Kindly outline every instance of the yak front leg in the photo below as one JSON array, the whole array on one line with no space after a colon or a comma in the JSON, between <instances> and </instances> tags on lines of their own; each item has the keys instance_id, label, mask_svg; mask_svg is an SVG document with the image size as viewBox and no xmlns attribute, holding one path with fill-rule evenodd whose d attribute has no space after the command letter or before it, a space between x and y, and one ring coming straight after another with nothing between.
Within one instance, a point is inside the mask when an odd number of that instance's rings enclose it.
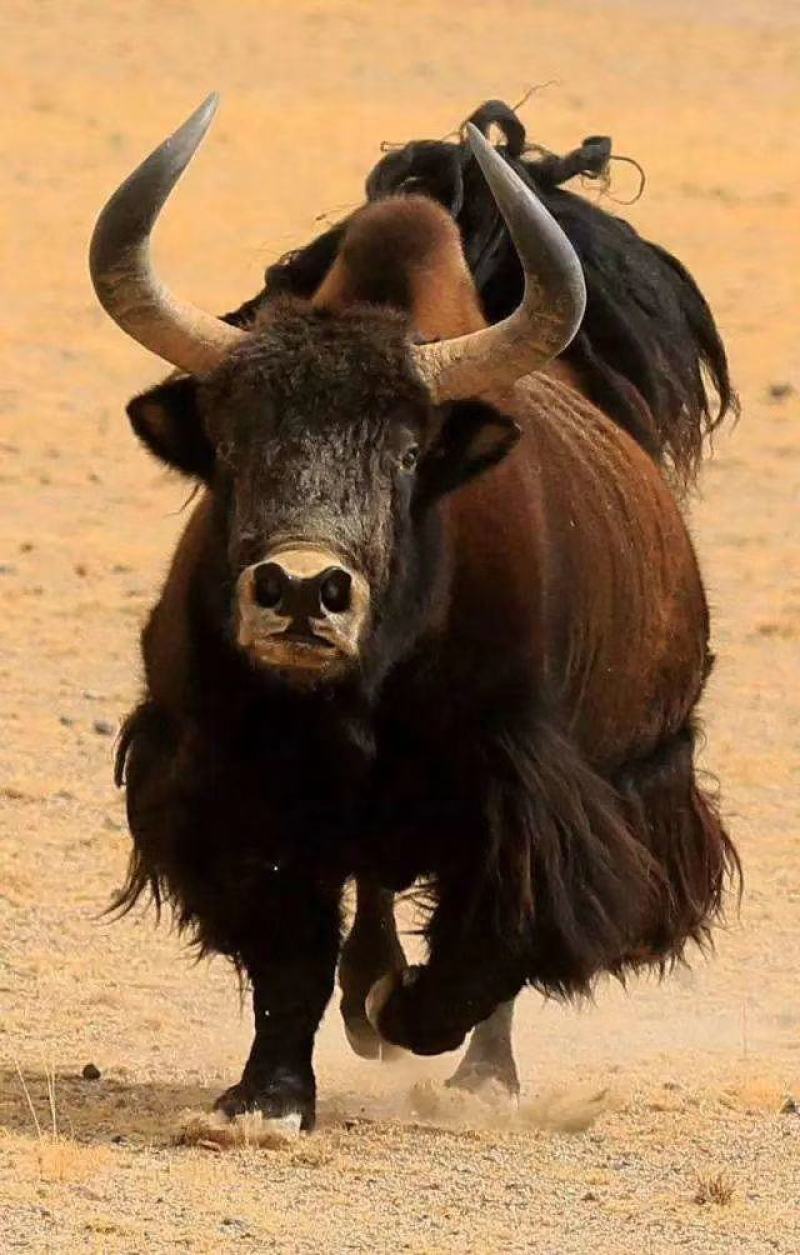
<instances>
[{"instance_id":1,"label":"yak front leg","mask_svg":"<svg viewBox=\"0 0 800 1255\"><path fill-rule=\"evenodd\" d=\"M259 919L251 925L239 948L253 991L255 1037L240 1082L224 1092L214 1106L230 1118L247 1111L259 1111L267 1118L299 1117L300 1128L310 1131L315 1123L316 1088L312 1060L315 1034L332 991L340 937L339 887L327 892L304 881L265 892Z\"/></svg>"},{"instance_id":2,"label":"yak front leg","mask_svg":"<svg viewBox=\"0 0 800 1255\"><path fill-rule=\"evenodd\" d=\"M348 1041L355 1053L365 1058L388 1058L397 1052L380 1038L366 1016L365 1003L368 992L374 983L387 974L401 972L406 966L406 960L397 932L394 914L394 893L369 880L360 877L356 883L356 913L351 930L342 948L339 966L339 983L342 993L340 1008Z\"/></svg>"},{"instance_id":3,"label":"yak front leg","mask_svg":"<svg viewBox=\"0 0 800 1255\"><path fill-rule=\"evenodd\" d=\"M498 1082L514 1097L518 1096L520 1088L518 1074L513 1053L512 1034L514 1003L513 999L500 1004L487 1019L479 1023L472 1032L468 1047L456 1071L445 1084L452 1087L473 1092L493 1082Z\"/></svg>"},{"instance_id":4,"label":"yak front leg","mask_svg":"<svg viewBox=\"0 0 800 1255\"><path fill-rule=\"evenodd\" d=\"M502 936L495 924L495 905L487 894L473 909L462 885L441 886L440 899L428 929L429 959L426 965L408 967L401 973L382 978L370 991L366 1005L368 1018L383 1039L418 1054L431 1055L458 1049L471 1029L489 1018L500 1004L514 999L524 983L526 967L522 953Z\"/></svg>"}]
</instances>

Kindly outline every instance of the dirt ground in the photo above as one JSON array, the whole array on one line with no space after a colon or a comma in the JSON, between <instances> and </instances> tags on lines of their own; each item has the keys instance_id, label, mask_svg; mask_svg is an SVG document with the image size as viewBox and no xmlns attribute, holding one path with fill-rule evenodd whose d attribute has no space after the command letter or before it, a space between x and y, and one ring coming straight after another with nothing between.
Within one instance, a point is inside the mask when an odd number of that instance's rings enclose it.
<instances>
[{"instance_id":1,"label":"dirt ground","mask_svg":"<svg viewBox=\"0 0 800 1255\"><path fill-rule=\"evenodd\" d=\"M406 0L404 4L190 0L4 0L0 22L3 93L1 214L2 430L0 972L0 1249L123 1252L208 1250L616 1253L800 1251L800 1092L800 844L798 840L800 371L797 355L800 13L792 0L607 3ZM177 940L145 915L111 925L98 917L122 875L128 841L110 773L114 730L137 692L137 632L182 522L183 491L137 449L121 410L127 396L160 374L160 365L116 331L95 305L85 271L92 218L114 184L213 87L225 94L215 130L159 227L158 255L175 288L215 311L255 291L265 262L319 230L316 216L354 205L381 141L447 133L485 97L519 98L531 84L546 84L523 109L531 136L560 151L599 131L647 166L646 196L625 212L642 231L676 251L697 276L720 320L744 404L741 424L719 438L691 513L713 603L718 664L704 710L709 739L704 764L721 778L725 811L746 865L747 895L712 958L659 984L602 989L594 1007L567 1010L524 995L515 1032L524 1089L519 1112L452 1100L440 1085L453 1059L369 1065L348 1053L334 1008L319 1035L320 1131L280 1149L175 1146L183 1111L202 1107L237 1075L250 1035L231 974L221 962L194 967ZM617 169L615 195L632 191L627 167ZM88 1061L103 1079L80 1079Z\"/></svg>"}]
</instances>

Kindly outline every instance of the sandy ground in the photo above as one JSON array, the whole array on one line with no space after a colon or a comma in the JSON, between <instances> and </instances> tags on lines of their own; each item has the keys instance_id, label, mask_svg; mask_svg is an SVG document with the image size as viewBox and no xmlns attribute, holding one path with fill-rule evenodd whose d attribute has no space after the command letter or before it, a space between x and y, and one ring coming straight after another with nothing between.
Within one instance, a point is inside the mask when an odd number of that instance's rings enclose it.
<instances>
[{"instance_id":1,"label":"sandy ground","mask_svg":"<svg viewBox=\"0 0 800 1255\"><path fill-rule=\"evenodd\" d=\"M0 973L0 1249L44 1251L280 1251L793 1252L800 1249L800 1118L786 1099L800 1097L800 852L798 821L800 574L798 570L798 161L794 121L800 101L800 18L793 0L607 3L408 0L403 4L184 0L5 1L0 15L3 94L1 215L2 431ZM238 1074L250 1031L224 964L194 966L169 931L140 916L112 925L97 918L121 876L127 850L121 803L111 784L112 733L137 692L137 632L180 526L183 492L136 449L121 403L160 372L159 364L116 332L95 306L86 277L86 245L94 214L115 182L214 86L225 93L219 123L159 230L158 254L174 286L212 309L229 308L256 288L264 262L314 233L316 215L354 205L381 141L447 133L479 100L550 82L524 109L532 136L559 150L600 131L648 167L646 197L627 212L639 228L675 250L697 275L721 321L745 407L738 429L720 438L692 516L714 606L718 666L705 707L708 767L722 779L724 807L746 863L747 897L712 959L665 982L602 991L594 1008L564 1009L524 996L516 1036L524 1087L520 1113L449 1101L440 1085L453 1060L369 1066L348 1054L335 1012L319 1038L320 1131L284 1149L175 1146L182 1111L203 1105ZM90 1060L103 1072L95 1083L79 1078ZM623 166L615 184L621 198L630 191Z\"/></svg>"}]
</instances>

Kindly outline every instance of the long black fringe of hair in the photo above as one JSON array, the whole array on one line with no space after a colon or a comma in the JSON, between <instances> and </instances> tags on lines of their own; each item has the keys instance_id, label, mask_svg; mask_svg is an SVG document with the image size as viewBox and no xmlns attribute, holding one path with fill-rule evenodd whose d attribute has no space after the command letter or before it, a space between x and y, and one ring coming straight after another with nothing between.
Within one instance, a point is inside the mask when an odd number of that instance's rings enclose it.
<instances>
[{"instance_id":1,"label":"long black fringe of hair","mask_svg":"<svg viewBox=\"0 0 800 1255\"><path fill-rule=\"evenodd\" d=\"M584 267L588 294L587 309L580 331L563 356L577 371L586 394L671 472L677 486L687 487L695 476L706 439L728 413L738 414L738 402L731 385L725 351L707 302L685 267L666 250L643 239L627 222L561 186L578 175L606 178L612 154L608 137L591 137L562 158L526 143L526 130L510 106L496 100L483 104L469 119L485 134L495 125L505 137L497 149L521 177L532 186L572 242ZM490 323L504 318L520 301L523 279L516 251L485 181L463 136L456 141L414 141L387 152L367 177L366 194L370 201L405 192L428 195L441 203L459 224L465 253ZM226 318L245 326L263 302L281 292L310 297L332 265L349 219L344 219L304 247L289 253L266 271L264 291Z\"/></svg>"}]
</instances>

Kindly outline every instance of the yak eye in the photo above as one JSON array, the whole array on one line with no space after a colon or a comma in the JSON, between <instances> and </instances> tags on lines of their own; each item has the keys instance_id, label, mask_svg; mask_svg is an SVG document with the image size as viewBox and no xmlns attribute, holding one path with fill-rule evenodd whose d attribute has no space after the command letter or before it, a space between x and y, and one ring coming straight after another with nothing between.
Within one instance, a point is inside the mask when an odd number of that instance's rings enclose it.
<instances>
[{"instance_id":1,"label":"yak eye","mask_svg":"<svg viewBox=\"0 0 800 1255\"><path fill-rule=\"evenodd\" d=\"M232 466L234 455L234 445L232 441L222 441L218 443L216 451L219 461L228 466Z\"/></svg>"},{"instance_id":2,"label":"yak eye","mask_svg":"<svg viewBox=\"0 0 800 1255\"><path fill-rule=\"evenodd\" d=\"M413 470L417 463L419 456L419 446L413 445L403 453L401 460L402 468L408 471Z\"/></svg>"}]
</instances>

